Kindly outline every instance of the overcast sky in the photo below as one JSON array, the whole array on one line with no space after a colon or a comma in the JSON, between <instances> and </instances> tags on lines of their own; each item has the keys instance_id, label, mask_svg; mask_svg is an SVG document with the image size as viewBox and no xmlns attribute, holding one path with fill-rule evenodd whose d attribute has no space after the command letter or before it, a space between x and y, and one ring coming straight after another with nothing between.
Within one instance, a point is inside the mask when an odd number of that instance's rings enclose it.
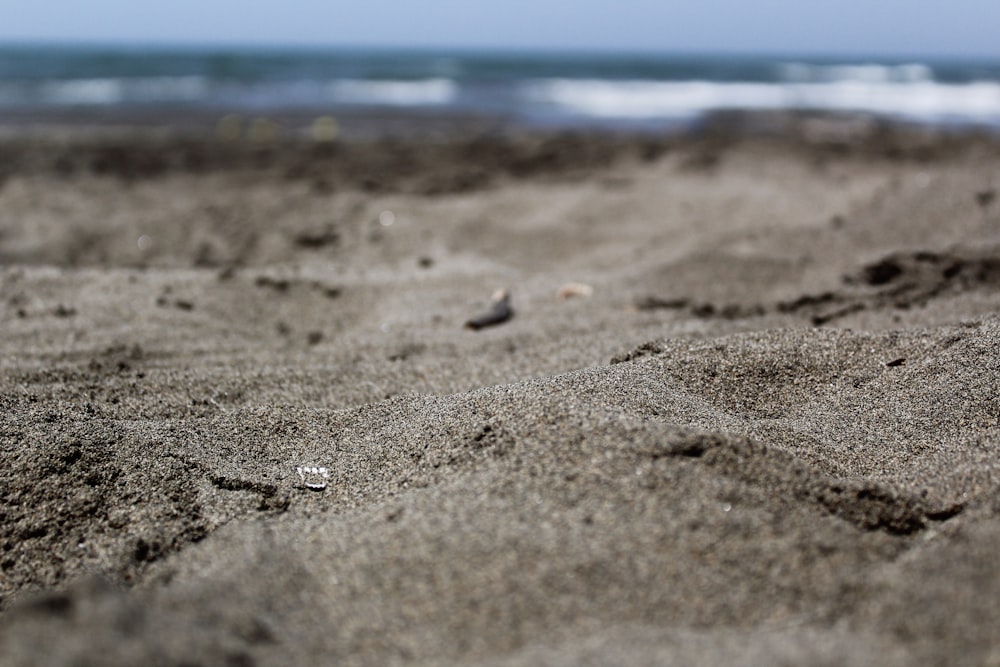
<instances>
[{"instance_id":1,"label":"overcast sky","mask_svg":"<svg viewBox=\"0 0 1000 667\"><path fill-rule=\"evenodd\" d=\"M0 0L0 41L29 40L288 45L533 48L659 51L809 53L839 55L923 55L1000 57L1000 0L503 0L354 0L347 2L313 0L171 0L167 2L142 2L138 0Z\"/></svg>"}]
</instances>

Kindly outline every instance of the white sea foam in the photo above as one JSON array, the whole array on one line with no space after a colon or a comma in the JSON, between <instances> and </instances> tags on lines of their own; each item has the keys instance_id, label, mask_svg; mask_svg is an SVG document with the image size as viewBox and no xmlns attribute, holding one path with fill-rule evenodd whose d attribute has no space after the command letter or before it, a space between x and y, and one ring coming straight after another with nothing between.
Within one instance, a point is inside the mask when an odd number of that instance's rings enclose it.
<instances>
[{"instance_id":1,"label":"white sea foam","mask_svg":"<svg viewBox=\"0 0 1000 667\"><path fill-rule=\"evenodd\" d=\"M706 81L676 82L555 79L535 82L527 87L526 94L535 103L551 105L586 116L614 118L647 118L689 116L714 108L732 107L753 108L778 108L784 104L784 96L780 88L769 84L741 83L720 84Z\"/></svg>"},{"instance_id":2,"label":"white sea foam","mask_svg":"<svg viewBox=\"0 0 1000 667\"><path fill-rule=\"evenodd\" d=\"M98 79L81 79L47 82L40 87L38 92L43 101L49 103L73 105L107 105L121 103L123 96L123 88L121 79L105 78Z\"/></svg>"},{"instance_id":3,"label":"white sea foam","mask_svg":"<svg viewBox=\"0 0 1000 667\"><path fill-rule=\"evenodd\" d=\"M446 105L453 101L457 94L457 86L454 81L444 78L434 78L418 80L372 80L346 79L332 82L329 87L330 96L334 102L345 104L407 106L425 106Z\"/></svg>"},{"instance_id":4,"label":"white sea foam","mask_svg":"<svg viewBox=\"0 0 1000 667\"><path fill-rule=\"evenodd\" d=\"M906 84L870 84L855 82L844 82L825 85L819 84L808 84L795 89L796 101L792 106L836 110L856 110L923 120L945 120L949 118L996 122L1000 120L1000 83L983 81L964 84L941 84L929 82Z\"/></svg>"},{"instance_id":5,"label":"white sea foam","mask_svg":"<svg viewBox=\"0 0 1000 667\"><path fill-rule=\"evenodd\" d=\"M196 101L207 93L207 82L203 77L189 76L185 77L112 78L73 79L46 81L33 90L22 91L22 97L35 98L44 103L70 105L111 105L124 103L171 102L183 102Z\"/></svg>"},{"instance_id":6,"label":"white sea foam","mask_svg":"<svg viewBox=\"0 0 1000 667\"><path fill-rule=\"evenodd\" d=\"M962 84L944 84L921 80L909 82L870 80L856 75L825 83L744 83L693 81L682 82L551 79L535 81L525 86L523 93L532 103L585 117L620 119L691 118L705 112L720 109L807 109L869 112L922 121L956 121L1000 123L1000 82L985 81Z\"/></svg>"}]
</instances>

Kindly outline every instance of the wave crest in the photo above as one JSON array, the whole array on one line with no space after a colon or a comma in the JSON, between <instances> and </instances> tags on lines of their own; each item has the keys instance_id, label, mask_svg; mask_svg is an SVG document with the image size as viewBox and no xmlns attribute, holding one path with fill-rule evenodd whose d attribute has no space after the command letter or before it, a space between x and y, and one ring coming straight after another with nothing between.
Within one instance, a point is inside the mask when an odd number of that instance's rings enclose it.
<instances>
[{"instance_id":1,"label":"wave crest","mask_svg":"<svg viewBox=\"0 0 1000 667\"><path fill-rule=\"evenodd\" d=\"M553 79L536 81L525 86L524 94L532 103L555 108L563 112L587 117L632 119L689 118L713 110L737 108L755 110L789 109L830 110L867 112L923 121L958 120L1000 123L1000 82L983 81L966 84L945 84L923 81L911 83L864 81L855 78L829 83L738 83L699 81L675 82L653 81L625 81Z\"/></svg>"}]
</instances>

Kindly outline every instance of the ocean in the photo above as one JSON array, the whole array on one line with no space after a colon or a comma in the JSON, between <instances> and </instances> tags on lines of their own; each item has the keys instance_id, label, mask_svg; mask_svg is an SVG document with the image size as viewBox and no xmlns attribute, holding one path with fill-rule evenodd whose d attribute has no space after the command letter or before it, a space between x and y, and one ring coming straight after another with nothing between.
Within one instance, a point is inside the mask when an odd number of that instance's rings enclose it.
<instances>
[{"instance_id":1,"label":"ocean","mask_svg":"<svg viewBox=\"0 0 1000 667\"><path fill-rule=\"evenodd\" d=\"M130 46L0 45L0 116L6 112L144 109L262 114L284 110L330 114L377 109L491 115L529 126L665 127L695 123L709 112L726 109L771 110L794 109L864 113L914 123L1000 128L1000 62L931 58L835 58L719 55L478 52L461 50L180 48Z\"/></svg>"}]
</instances>

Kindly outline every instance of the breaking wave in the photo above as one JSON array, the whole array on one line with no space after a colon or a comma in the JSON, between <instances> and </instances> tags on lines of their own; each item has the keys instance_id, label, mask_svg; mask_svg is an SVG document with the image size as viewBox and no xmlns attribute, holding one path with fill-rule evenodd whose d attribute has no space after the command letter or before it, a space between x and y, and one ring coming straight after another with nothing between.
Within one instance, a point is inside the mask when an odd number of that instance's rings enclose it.
<instances>
[{"instance_id":1,"label":"breaking wave","mask_svg":"<svg viewBox=\"0 0 1000 667\"><path fill-rule=\"evenodd\" d=\"M837 76L831 70L829 83L754 83L695 81L625 81L554 79L536 81L525 84L523 95L533 103L576 115L612 119L690 118L709 111L723 109L798 109L866 112L922 121L958 121L1000 123L1000 82L982 81L960 84L935 83L912 71L910 81L885 80L886 72Z\"/></svg>"}]
</instances>

